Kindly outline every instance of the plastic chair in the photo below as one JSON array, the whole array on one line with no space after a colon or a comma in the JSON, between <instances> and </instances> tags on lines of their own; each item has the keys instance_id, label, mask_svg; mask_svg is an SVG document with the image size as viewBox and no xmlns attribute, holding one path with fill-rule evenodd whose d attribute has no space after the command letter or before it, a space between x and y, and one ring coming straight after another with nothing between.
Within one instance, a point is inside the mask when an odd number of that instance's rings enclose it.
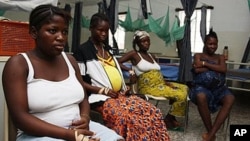
<instances>
[{"instance_id":1,"label":"plastic chair","mask_svg":"<svg viewBox=\"0 0 250 141\"><path fill-rule=\"evenodd\" d=\"M156 102L155 106L158 107L159 102L162 101L169 101L169 105L172 106L172 101L168 99L165 97L159 97L161 96L158 97L147 94L145 95L147 96L149 100L147 101L151 100L155 100ZM186 130L188 126L188 120L189 116L188 118L189 114L188 116L189 108L189 99L187 96L187 103L185 111L184 127L184 133L186 133Z\"/></svg>"}]
</instances>

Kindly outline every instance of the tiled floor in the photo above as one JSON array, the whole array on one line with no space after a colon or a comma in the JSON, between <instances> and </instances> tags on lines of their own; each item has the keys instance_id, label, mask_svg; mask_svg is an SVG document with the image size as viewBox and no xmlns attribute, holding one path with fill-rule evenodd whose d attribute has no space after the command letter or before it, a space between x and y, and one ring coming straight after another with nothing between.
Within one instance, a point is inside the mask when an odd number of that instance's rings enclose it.
<instances>
[{"instance_id":1,"label":"tiled floor","mask_svg":"<svg viewBox=\"0 0 250 141\"><path fill-rule=\"evenodd\" d=\"M171 141L202 141L201 135L205 132L205 129L201 119L195 105L194 104L190 102L189 107L189 116L188 125L185 133L181 132L173 131L168 131L170 136ZM250 92L234 91L233 93L235 94L236 100L233 106L233 108L230 115L230 119L229 124L246 124L250 125L250 100L249 102L250 96ZM224 130L220 130L217 135L216 140L217 141L229 141L229 127L227 131L228 132L221 132ZM163 108L168 106L167 105L167 104L162 101L159 105L158 107L162 109L163 113L167 113L167 108ZM180 122L184 123L184 118L177 118ZM217 113L213 114L213 118L217 115L215 114Z\"/></svg>"}]
</instances>

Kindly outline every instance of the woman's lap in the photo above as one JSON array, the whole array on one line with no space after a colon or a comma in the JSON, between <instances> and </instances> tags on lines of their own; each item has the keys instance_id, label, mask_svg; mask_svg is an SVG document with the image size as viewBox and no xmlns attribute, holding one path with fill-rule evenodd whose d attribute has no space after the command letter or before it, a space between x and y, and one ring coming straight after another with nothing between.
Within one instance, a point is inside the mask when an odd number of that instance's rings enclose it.
<instances>
[{"instance_id":1,"label":"woman's lap","mask_svg":"<svg viewBox=\"0 0 250 141\"><path fill-rule=\"evenodd\" d=\"M94 137L100 138L101 140L102 141L117 141L119 139L123 139L123 137L122 137L115 132L114 130L110 129L107 127L103 125L102 125L99 123L91 121L90 124L90 130L94 132L95 133L97 134Z\"/></svg>"},{"instance_id":2,"label":"woman's lap","mask_svg":"<svg viewBox=\"0 0 250 141\"><path fill-rule=\"evenodd\" d=\"M163 120L162 114L158 108L157 108L152 104L136 96L125 97L121 96L121 97L114 99L109 99L106 101L102 107L103 111L102 112L103 118L105 122L106 125L114 130L119 134L126 138L126 140L141 140L144 138L147 140L153 140L154 138L163 139L167 140L168 138L167 132L164 121ZM148 127L149 128L151 129L147 131ZM158 134L155 133L157 132Z\"/></svg>"},{"instance_id":3,"label":"woman's lap","mask_svg":"<svg viewBox=\"0 0 250 141\"><path fill-rule=\"evenodd\" d=\"M95 133L95 136L93 136L101 139L101 141L117 141L119 139L123 139L123 137L122 137L115 132L115 131L108 128L103 125L99 124L101 123L95 123L97 122L90 121L89 127L91 128L89 129ZM59 139L48 137L40 137L32 136L25 134L21 134L21 135L17 137L17 141L64 141L66 140Z\"/></svg>"},{"instance_id":4,"label":"woman's lap","mask_svg":"<svg viewBox=\"0 0 250 141\"><path fill-rule=\"evenodd\" d=\"M16 140L17 141L65 141L65 140L53 138L47 137L40 137L32 136L25 134L21 134L23 135L18 136Z\"/></svg>"},{"instance_id":5,"label":"woman's lap","mask_svg":"<svg viewBox=\"0 0 250 141\"><path fill-rule=\"evenodd\" d=\"M202 93L206 95L210 112L213 113L217 111L221 105L221 100L227 95L233 95L229 89L225 86L220 87L212 89L210 89L200 86L196 86L193 88L191 88L190 95L189 94L190 99L193 103L197 104L197 95L202 94Z\"/></svg>"}]
</instances>

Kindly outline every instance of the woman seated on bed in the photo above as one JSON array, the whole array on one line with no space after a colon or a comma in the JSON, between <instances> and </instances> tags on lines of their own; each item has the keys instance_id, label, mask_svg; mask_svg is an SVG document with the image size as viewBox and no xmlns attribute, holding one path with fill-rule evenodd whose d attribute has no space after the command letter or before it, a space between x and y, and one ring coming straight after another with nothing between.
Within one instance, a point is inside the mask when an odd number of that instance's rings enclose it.
<instances>
[{"instance_id":1,"label":"woman seated on bed","mask_svg":"<svg viewBox=\"0 0 250 141\"><path fill-rule=\"evenodd\" d=\"M133 46L134 50L127 53L118 60L122 69L130 72L130 74L134 74L132 70L135 70L135 73L138 78L138 93L143 94L149 94L155 96L162 96L170 99L173 103L171 108L164 120L169 130L170 129L176 129L180 127L180 125L177 121L175 117L178 116L185 116L185 110L187 98L188 87L182 84L171 82L166 82L163 77L161 73L159 64L155 60L154 56L149 53L148 52L150 45L150 39L149 34L145 31L136 31L134 35ZM131 60L132 68L126 67L123 63ZM138 46L139 50L136 49L136 46Z\"/></svg>"},{"instance_id":2,"label":"woman seated on bed","mask_svg":"<svg viewBox=\"0 0 250 141\"><path fill-rule=\"evenodd\" d=\"M193 67L194 73L194 78L193 85L191 89L190 96L191 101L198 105L197 107L207 131L207 133L202 134L203 141L214 141L216 133L221 126L224 122L231 110L234 100L234 96L225 85L225 74L227 70L226 67L225 60L223 55L215 54L218 46L218 41L217 34L211 29L209 33L205 38L204 47L203 53L196 53L194 56L194 62ZM214 113L218 110L219 106L222 106L215 120L212 125L210 113Z\"/></svg>"}]
</instances>

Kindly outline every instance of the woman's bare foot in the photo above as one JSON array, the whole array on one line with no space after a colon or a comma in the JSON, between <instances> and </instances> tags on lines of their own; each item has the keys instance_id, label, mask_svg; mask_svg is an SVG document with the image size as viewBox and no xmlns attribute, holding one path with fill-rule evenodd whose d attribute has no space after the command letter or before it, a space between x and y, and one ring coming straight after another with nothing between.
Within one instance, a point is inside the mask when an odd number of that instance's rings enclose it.
<instances>
[{"instance_id":1,"label":"woman's bare foot","mask_svg":"<svg viewBox=\"0 0 250 141\"><path fill-rule=\"evenodd\" d=\"M217 136L210 137L208 133L204 133L202 136L202 140L205 141L215 141L216 137Z\"/></svg>"},{"instance_id":2,"label":"woman's bare foot","mask_svg":"<svg viewBox=\"0 0 250 141\"><path fill-rule=\"evenodd\" d=\"M175 117L169 114L165 117L164 121L168 129L180 127L181 126L179 122L175 119Z\"/></svg>"}]
</instances>

